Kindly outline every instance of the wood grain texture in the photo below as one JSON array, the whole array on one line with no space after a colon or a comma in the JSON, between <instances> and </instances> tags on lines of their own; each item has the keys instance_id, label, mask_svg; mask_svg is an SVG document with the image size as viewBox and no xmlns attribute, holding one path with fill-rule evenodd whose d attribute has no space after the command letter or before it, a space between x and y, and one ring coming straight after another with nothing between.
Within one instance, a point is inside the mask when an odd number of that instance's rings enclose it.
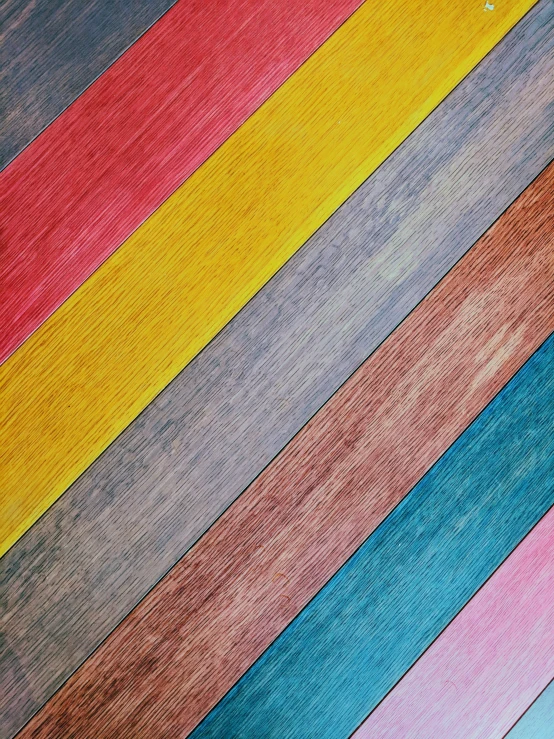
<instances>
[{"instance_id":1,"label":"wood grain texture","mask_svg":"<svg viewBox=\"0 0 554 739\"><path fill-rule=\"evenodd\" d=\"M508 733L506 739L536 739L540 737L548 737L552 734L554 725L554 681L552 681L542 693Z\"/></svg>"},{"instance_id":2,"label":"wood grain texture","mask_svg":"<svg viewBox=\"0 0 554 739\"><path fill-rule=\"evenodd\" d=\"M4 167L67 107L173 4L176 0L93 0L83 3L72 0L58 0L54 2L34 2L30 0L4 0L0 7L0 168Z\"/></svg>"},{"instance_id":3,"label":"wood grain texture","mask_svg":"<svg viewBox=\"0 0 554 739\"><path fill-rule=\"evenodd\" d=\"M554 168L552 164L389 338L213 526L34 719L23 736L48 736L63 728L67 736L180 736L191 730L414 485L554 328L554 224ZM214 729L216 736L241 735L243 720L239 717ZM273 726L288 726L294 719L288 715ZM243 709L252 714L254 704L247 701ZM263 727L272 722L263 711ZM268 690L267 681L261 680L261 691ZM295 700L290 711L300 710ZM288 666L281 675L287 681Z\"/></svg>"},{"instance_id":4,"label":"wood grain texture","mask_svg":"<svg viewBox=\"0 0 554 739\"><path fill-rule=\"evenodd\" d=\"M397 508L190 736L237 739L316 737L331 739L348 736L437 636L554 502L554 436L551 432L554 403L554 336L522 371ZM173 649L183 649L179 640L178 630L173 631ZM173 673L174 686L179 680L178 672ZM170 621L176 612L166 611ZM182 696L182 711L188 697ZM111 688L117 690L115 675Z\"/></svg>"},{"instance_id":5,"label":"wood grain texture","mask_svg":"<svg viewBox=\"0 0 554 739\"><path fill-rule=\"evenodd\" d=\"M379 5L365 4L200 168L0 367L0 474L3 480L2 503L5 513L0 522L0 554L4 553L275 273L298 248L429 113L535 2L521 0L488 15L472 1L426 0L401 6L394 0Z\"/></svg>"},{"instance_id":6,"label":"wood grain texture","mask_svg":"<svg viewBox=\"0 0 554 739\"><path fill-rule=\"evenodd\" d=\"M4 647L0 649L0 726L7 735L21 726L227 507L481 234L554 154L554 127L548 91L554 72L554 6L542 1L297 254L0 561L0 578L4 584L1 615ZM389 265L394 265L394 280L389 279ZM432 213L433 231L427 227Z\"/></svg>"},{"instance_id":7,"label":"wood grain texture","mask_svg":"<svg viewBox=\"0 0 554 739\"><path fill-rule=\"evenodd\" d=\"M434 739L441 736L456 739L501 738L548 684L554 672L554 509L551 509L443 632L393 690L356 732L352 739ZM539 478L538 485L554 490L554 479ZM550 419L542 432L554 437L554 422Z\"/></svg>"},{"instance_id":8,"label":"wood grain texture","mask_svg":"<svg viewBox=\"0 0 554 739\"><path fill-rule=\"evenodd\" d=\"M0 309L0 362L19 346L63 301L253 113L360 4L362 0L334 0L323 5L315 0L213 1L181 0L109 69L0 176L1 188L0 204L3 254L0 270L0 287L3 297ZM223 188L225 172L217 181ZM227 159L220 166L232 166Z\"/></svg>"}]
</instances>

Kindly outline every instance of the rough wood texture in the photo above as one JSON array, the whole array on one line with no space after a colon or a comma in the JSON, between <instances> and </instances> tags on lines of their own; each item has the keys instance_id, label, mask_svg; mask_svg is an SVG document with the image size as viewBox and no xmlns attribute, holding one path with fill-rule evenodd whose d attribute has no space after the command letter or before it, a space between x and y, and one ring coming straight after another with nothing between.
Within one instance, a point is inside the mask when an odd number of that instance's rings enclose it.
<instances>
[{"instance_id":1,"label":"rough wood texture","mask_svg":"<svg viewBox=\"0 0 554 739\"><path fill-rule=\"evenodd\" d=\"M0 649L0 725L6 734L22 725L253 479L491 223L554 153L554 127L547 86L554 75L554 7L543 1L389 159L92 466L0 561L0 577L4 583L1 615L4 644ZM432 213L433 231L427 227Z\"/></svg>"},{"instance_id":2,"label":"rough wood texture","mask_svg":"<svg viewBox=\"0 0 554 739\"><path fill-rule=\"evenodd\" d=\"M552 508L438 638L354 735L353 739L433 739L439 737L462 739L502 737L547 685L554 672L554 510ZM554 479L538 479L538 485L554 491ZM542 432L554 436L554 421L550 418ZM538 733L537 739L549 735ZM534 485L528 492L534 494ZM527 463L533 465L532 457Z\"/></svg>"},{"instance_id":3,"label":"rough wood texture","mask_svg":"<svg viewBox=\"0 0 554 739\"><path fill-rule=\"evenodd\" d=\"M552 164L359 370L212 527L40 713L24 736L48 736L63 728L66 736L179 736L189 732L399 502L554 328L554 168ZM271 699L241 703L245 715L256 709L254 736L263 736L262 726L288 727L298 720L289 715L271 718ZM232 709L233 719L211 722L216 736L240 736L245 718ZM270 690L263 678L241 694ZM272 680L288 680L290 665L273 673ZM296 700L290 703L291 714L303 715ZM305 709L314 703L300 690Z\"/></svg>"},{"instance_id":4,"label":"rough wood texture","mask_svg":"<svg viewBox=\"0 0 554 739\"><path fill-rule=\"evenodd\" d=\"M413 130L534 3L530 0L518 0L487 14L471 0L413 0L402 6L393 0L376 5L366 3L260 108L0 367L0 474L3 478L2 501L5 514L0 521L0 555L7 550L248 301L324 221Z\"/></svg>"},{"instance_id":5,"label":"rough wood texture","mask_svg":"<svg viewBox=\"0 0 554 739\"><path fill-rule=\"evenodd\" d=\"M97 81L17 159L1 175L0 205L2 236L0 336L0 362L18 347L65 299L253 113L360 4L362 0L335 0L322 4L316 0L243 0L234 3L229 0L181 0Z\"/></svg>"},{"instance_id":6,"label":"rough wood texture","mask_svg":"<svg viewBox=\"0 0 554 739\"><path fill-rule=\"evenodd\" d=\"M519 720L507 735L506 739L537 739L541 737L548 737L552 731L554 724L554 682L553 680L533 704Z\"/></svg>"},{"instance_id":7,"label":"rough wood texture","mask_svg":"<svg viewBox=\"0 0 554 739\"><path fill-rule=\"evenodd\" d=\"M0 166L1 170L52 121L80 95L107 67L172 5L176 0L91 0L82 3L77 0L60 0L45 2L30 0L4 0L0 6Z\"/></svg>"},{"instance_id":8,"label":"rough wood texture","mask_svg":"<svg viewBox=\"0 0 554 739\"><path fill-rule=\"evenodd\" d=\"M192 734L190 739L259 739L346 738L379 702L554 502L554 436L551 432L554 407L554 336L441 460L244 677ZM137 658L137 674L146 675L154 663L156 646L166 659L182 648L184 633L167 625L176 617L168 602L166 634L172 633L165 645L158 643L149 654L150 662ZM118 710L125 713L127 699L109 668L101 679L112 680L104 689L113 691L114 708L120 695ZM141 697L153 714L156 678ZM167 726L163 712L171 700L158 704L158 715L151 721L154 726ZM121 724L114 735L102 727L99 736L134 736ZM180 684L180 670L172 671L173 687ZM185 710L189 696L181 695L181 710ZM91 699L90 694L81 694L82 706ZM124 650L137 647L134 643L120 646Z\"/></svg>"}]
</instances>

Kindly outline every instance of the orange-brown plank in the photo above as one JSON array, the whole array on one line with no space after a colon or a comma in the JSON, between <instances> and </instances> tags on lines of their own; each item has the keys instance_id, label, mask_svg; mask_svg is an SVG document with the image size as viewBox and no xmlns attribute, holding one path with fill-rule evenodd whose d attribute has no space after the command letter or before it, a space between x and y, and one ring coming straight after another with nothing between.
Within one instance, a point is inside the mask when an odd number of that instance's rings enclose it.
<instances>
[{"instance_id":1,"label":"orange-brown plank","mask_svg":"<svg viewBox=\"0 0 554 739\"><path fill-rule=\"evenodd\" d=\"M226 692L462 432L554 328L554 165L550 165L486 234L275 460L23 731L20 737L161 737L186 735Z\"/></svg>"}]
</instances>

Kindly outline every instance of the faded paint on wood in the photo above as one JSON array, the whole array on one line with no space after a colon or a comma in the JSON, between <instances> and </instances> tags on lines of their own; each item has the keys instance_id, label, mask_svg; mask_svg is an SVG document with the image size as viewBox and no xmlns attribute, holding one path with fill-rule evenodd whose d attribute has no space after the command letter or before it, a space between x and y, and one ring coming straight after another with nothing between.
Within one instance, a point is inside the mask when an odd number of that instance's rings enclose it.
<instances>
[{"instance_id":1,"label":"faded paint on wood","mask_svg":"<svg viewBox=\"0 0 554 739\"><path fill-rule=\"evenodd\" d=\"M0 520L0 555L9 548L187 364L198 354L332 213L418 125L525 13L535 0L516 0L488 14L472 0L413 0L402 6L391 0L376 5L365 2L291 78L262 106L0 367L0 469L4 515Z\"/></svg>"},{"instance_id":2,"label":"faded paint on wood","mask_svg":"<svg viewBox=\"0 0 554 739\"><path fill-rule=\"evenodd\" d=\"M254 478L532 179L554 153L554 128L547 85L554 74L554 10L551 3L540 3L271 281L221 333L137 419L24 537L0 561L0 576L5 587L1 613L5 647L0 648L0 725L4 734L17 729L40 706ZM389 280L388 264L394 265L394 281Z\"/></svg>"},{"instance_id":3,"label":"faded paint on wood","mask_svg":"<svg viewBox=\"0 0 554 739\"><path fill-rule=\"evenodd\" d=\"M413 487L554 328L554 163L531 186L256 480L44 708L24 736L48 736L64 727L78 737L139 736L160 737L186 734L249 667ZM248 688L238 687L238 699L208 724L213 736L242 736L246 726L251 737L263 736L266 725L299 737L311 710L325 714L310 687L310 669L322 680L330 665L317 662L306 668L306 685L297 684L298 698L285 697L297 647L288 637L283 666L278 655L268 677L255 673L247 678ZM348 682L351 670L341 662L340 636L334 654L339 675L323 702L336 693L342 680ZM467 485L457 480L448 494L454 500ZM320 635L325 655L333 651L333 638ZM280 682L281 702L273 697L272 681ZM343 628L330 617L326 633ZM340 602L357 612L348 596ZM321 735L320 720L312 735Z\"/></svg>"}]
</instances>

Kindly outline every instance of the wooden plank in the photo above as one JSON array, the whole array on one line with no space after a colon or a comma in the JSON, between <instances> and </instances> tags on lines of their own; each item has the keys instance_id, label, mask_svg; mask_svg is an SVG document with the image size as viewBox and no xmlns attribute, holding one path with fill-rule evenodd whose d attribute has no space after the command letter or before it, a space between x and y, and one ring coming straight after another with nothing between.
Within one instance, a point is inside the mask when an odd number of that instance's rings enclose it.
<instances>
[{"instance_id":1,"label":"wooden plank","mask_svg":"<svg viewBox=\"0 0 554 739\"><path fill-rule=\"evenodd\" d=\"M554 436L551 431L554 406L554 337L508 389L460 440L279 638L191 735L191 739L226 736L234 738L318 736L327 739L350 735L363 718L370 712L554 502ZM169 643L182 654L182 634L165 624L172 637L149 652L150 665L155 664L155 653L170 659ZM154 678L140 697L164 712L172 700L161 701ZM118 694L120 674L109 676L109 667L102 676ZM156 728L153 736L164 736L157 728L169 724L162 713L150 721ZM147 673L147 660L129 658L128 663ZM181 710L185 710L189 696L181 694ZM120 736L133 735L121 723ZM180 673L173 671L173 685L179 684ZM137 645L119 643L122 652ZM175 618L175 611L167 610L168 621ZM161 637L145 629L143 636ZM431 733L417 735L427 737L444 736ZM464 736L491 736L485 733Z\"/></svg>"},{"instance_id":2,"label":"wooden plank","mask_svg":"<svg viewBox=\"0 0 554 739\"><path fill-rule=\"evenodd\" d=\"M554 509L552 508L436 640L355 733L353 739L363 739L445 737L453 739L467 739L471 737L502 737L549 683L554 670ZM554 424L550 417L542 432L553 437ZM552 479L539 480L539 485L552 488ZM547 738L548 732L533 735ZM532 455L527 463L533 465ZM528 492L535 493L532 485Z\"/></svg>"},{"instance_id":3,"label":"wooden plank","mask_svg":"<svg viewBox=\"0 0 554 739\"><path fill-rule=\"evenodd\" d=\"M276 272L300 246L426 116L535 2L520 0L487 14L472 1L429 0L404 6L389 0L377 6L365 4L199 169L0 367L0 469L4 515L0 522L0 555L6 551Z\"/></svg>"},{"instance_id":4,"label":"wooden plank","mask_svg":"<svg viewBox=\"0 0 554 739\"><path fill-rule=\"evenodd\" d=\"M89 275L187 179L306 59L361 4L362 0L336 0L322 4L316 0L244 0L240 2L181 0L1 174L3 254L0 270L1 308L0 362L6 359Z\"/></svg>"},{"instance_id":5,"label":"wooden plank","mask_svg":"<svg viewBox=\"0 0 554 739\"><path fill-rule=\"evenodd\" d=\"M211 528L32 721L23 736L49 736L64 728L77 736L150 736L186 735L383 520L554 328L554 164L530 187L495 225ZM318 665L321 654L309 639L301 642L308 652L314 648L314 663L306 667L306 691L295 682L295 697L285 697L300 645L289 636L265 675L257 670L232 695L209 725L215 736L263 736L268 726L282 732L283 727L310 725L310 709L324 714L309 679L324 680L330 665ZM341 632L327 605L323 654L332 653L339 682L351 678L343 657L334 650L331 632ZM482 496L483 486L477 475L507 475L513 483L516 470L502 456L502 468L477 464L471 484ZM457 476L449 499L457 498L468 486ZM516 530L538 509L526 502L530 513L518 512ZM517 459L517 436L510 447L510 459ZM284 683L276 692L284 699L280 704L270 683ZM332 736L347 734L335 721ZM553 491L535 495L539 506ZM336 650L344 646L344 634L338 634ZM504 488L502 500L518 497ZM349 718L348 700L340 713ZM408 552L408 562L417 560L416 552ZM347 597L345 608L358 613ZM320 720L312 733L319 736Z\"/></svg>"},{"instance_id":6,"label":"wooden plank","mask_svg":"<svg viewBox=\"0 0 554 739\"><path fill-rule=\"evenodd\" d=\"M0 725L5 735L21 726L213 522L481 234L554 154L554 129L549 111L548 84L554 73L554 7L542 1L299 252L0 561L0 578L4 584L2 627L6 645L0 652ZM394 284L388 278L387 263L395 263ZM428 230L429 212L433 214L434 230Z\"/></svg>"},{"instance_id":7,"label":"wooden plank","mask_svg":"<svg viewBox=\"0 0 554 739\"><path fill-rule=\"evenodd\" d=\"M507 735L506 739L535 739L539 737L547 737L554 724L554 679L524 714L519 719L515 725Z\"/></svg>"},{"instance_id":8,"label":"wooden plank","mask_svg":"<svg viewBox=\"0 0 554 739\"><path fill-rule=\"evenodd\" d=\"M0 8L2 86L0 104L0 167L1 170L68 106L165 12L174 4L175 0L128 0L124 2L109 0L93 0L83 3L72 0L58 0L54 3L34 2L27 0L4 0Z\"/></svg>"}]
</instances>

